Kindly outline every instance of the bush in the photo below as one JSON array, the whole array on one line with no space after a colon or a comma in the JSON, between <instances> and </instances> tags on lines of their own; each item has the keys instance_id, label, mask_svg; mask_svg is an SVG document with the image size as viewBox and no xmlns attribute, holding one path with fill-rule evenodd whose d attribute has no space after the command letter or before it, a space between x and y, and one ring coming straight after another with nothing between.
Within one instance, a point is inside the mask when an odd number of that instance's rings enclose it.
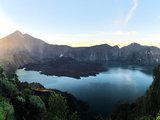
<instances>
[{"instance_id":1,"label":"bush","mask_svg":"<svg viewBox=\"0 0 160 120\"><path fill-rule=\"evenodd\" d=\"M160 120L160 113L158 113L157 116L156 120Z\"/></svg>"},{"instance_id":2,"label":"bush","mask_svg":"<svg viewBox=\"0 0 160 120\"><path fill-rule=\"evenodd\" d=\"M6 119L6 115L3 109L2 108L1 106L0 108L0 120L5 120Z\"/></svg>"},{"instance_id":3,"label":"bush","mask_svg":"<svg viewBox=\"0 0 160 120\"><path fill-rule=\"evenodd\" d=\"M30 95L29 98L30 103L32 107L33 107L38 111L41 113L46 112L46 107L44 103L40 97L35 95Z\"/></svg>"},{"instance_id":4,"label":"bush","mask_svg":"<svg viewBox=\"0 0 160 120\"><path fill-rule=\"evenodd\" d=\"M0 67L0 74L3 74L4 70L1 65Z\"/></svg>"},{"instance_id":5,"label":"bush","mask_svg":"<svg viewBox=\"0 0 160 120\"><path fill-rule=\"evenodd\" d=\"M16 85L9 81L5 79L1 80L0 81L0 88L3 94L4 93L6 95L13 96L18 94L18 90Z\"/></svg>"},{"instance_id":6,"label":"bush","mask_svg":"<svg viewBox=\"0 0 160 120\"><path fill-rule=\"evenodd\" d=\"M135 120L160 120L160 113L158 113L156 118L150 115L141 117L136 118Z\"/></svg>"},{"instance_id":7,"label":"bush","mask_svg":"<svg viewBox=\"0 0 160 120\"><path fill-rule=\"evenodd\" d=\"M65 98L60 94L53 92L49 98L48 104L49 106L49 112L50 118L55 118L63 120L66 120L67 118L68 111L67 102Z\"/></svg>"},{"instance_id":8,"label":"bush","mask_svg":"<svg viewBox=\"0 0 160 120\"><path fill-rule=\"evenodd\" d=\"M155 120L155 118L149 115L150 116L145 116L134 119L136 120Z\"/></svg>"},{"instance_id":9,"label":"bush","mask_svg":"<svg viewBox=\"0 0 160 120\"><path fill-rule=\"evenodd\" d=\"M4 70L0 65L0 79L3 79L4 77Z\"/></svg>"},{"instance_id":10,"label":"bush","mask_svg":"<svg viewBox=\"0 0 160 120\"><path fill-rule=\"evenodd\" d=\"M8 100L1 98L0 103L0 120L15 120L14 108L13 107L9 102Z\"/></svg>"},{"instance_id":11,"label":"bush","mask_svg":"<svg viewBox=\"0 0 160 120\"><path fill-rule=\"evenodd\" d=\"M19 82L19 80L17 74L10 74L8 75L7 76L8 80L15 82Z\"/></svg>"},{"instance_id":12,"label":"bush","mask_svg":"<svg viewBox=\"0 0 160 120\"><path fill-rule=\"evenodd\" d=\"M77 112L75 112L70 116L70 120L80 120L80 119Z\"/></svg>"}]
</instances>

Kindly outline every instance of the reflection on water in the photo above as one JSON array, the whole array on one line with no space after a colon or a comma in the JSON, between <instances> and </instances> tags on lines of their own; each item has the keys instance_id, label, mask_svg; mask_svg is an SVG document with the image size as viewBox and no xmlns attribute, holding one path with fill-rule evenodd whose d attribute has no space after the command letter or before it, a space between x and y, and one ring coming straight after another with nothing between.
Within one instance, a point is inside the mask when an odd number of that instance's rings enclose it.
<instances>
[{"instance_id":1,"label":"reflection on water","mask_svg":"<svg viewBox=\"0 0 160 120\"><path fill-rule=\"evenodd\" d=\"M25 81L30 82L28 83L34 82L38 82L40 83L47 88L52 88L71 93L79 99L84 101L88 103L93 111L96 112L102 112L100 113L105 114L109 113L115 104L120 101L125 101L132 102L138 97L144 94L147 88L148 88L152 81L152 76L149 71L144 73L143 71L147 71L146 69L138 67L130 67L130 66L126 68L118 67L114 67L108 68L108 70L97 75L98 76L83 77L79 80L73 78L65 77L48 76L40 74L40 72L32 71L26 71L22 69L17 70L17 76L18 74L20 80L24 82Z\"/></svg>"}]
</instances>

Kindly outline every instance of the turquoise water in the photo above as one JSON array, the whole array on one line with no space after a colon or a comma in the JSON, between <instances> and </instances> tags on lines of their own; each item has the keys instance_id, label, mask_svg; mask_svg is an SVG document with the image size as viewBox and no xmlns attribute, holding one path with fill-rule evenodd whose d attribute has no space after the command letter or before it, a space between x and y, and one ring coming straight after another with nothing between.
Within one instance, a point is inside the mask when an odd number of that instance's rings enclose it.
<instances>
[{"instance_id":1,"label":"turquoise water","mask_svg":"<svg viewBox=\"0 0 160 120\"><path fill-rule=\"evenodd\" d=\"M41 83L44 87L49 88L57 89L63 91L67 91L67 92L72 94L77 98L86 102L90 105L90 108L92 111L104 114L108 114L117 103L120 102L125 101L132 102L137 98L145 93L146 89L151 85L152 81L152 76L151 74L147 74L143 72L143 68L135 68L133 69L129 67L128 68L116 67L112 67L107 70L108 71L102 72L96 76L85 77L81 77L81 79L76 79L68 77L62 77L50 76L44 75L39 72L33 71L26 71L25 69L21 69L17 70L17 74L19 77L20 81L24 82L27 81L28 83L35 82Z\"/></svg>"}]
</instances>

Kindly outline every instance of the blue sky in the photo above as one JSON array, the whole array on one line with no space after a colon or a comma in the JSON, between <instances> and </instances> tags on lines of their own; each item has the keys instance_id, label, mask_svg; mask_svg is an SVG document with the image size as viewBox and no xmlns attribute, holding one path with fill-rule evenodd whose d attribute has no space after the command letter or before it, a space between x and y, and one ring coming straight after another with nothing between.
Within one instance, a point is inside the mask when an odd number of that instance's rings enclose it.
<instances>
[{"instance_id":1,"label":"blue sky","mask_svg":"<svg viewBox=\"0 0 160 120\"><path fill-rule=\"evenodd\" d=\"M123 46L133 42L137 42L141 44L148 45L155 45L160 47L160 0L13 0L15 1L7 0L0 0L0 37L4 37L6 35L11 33L16 30L20 30L22 33L26 33L30 34L35 37L40 38L52 44L65 44L73 46L89 46L97 44L106 44Z\"/></svg>"}]
</instances>

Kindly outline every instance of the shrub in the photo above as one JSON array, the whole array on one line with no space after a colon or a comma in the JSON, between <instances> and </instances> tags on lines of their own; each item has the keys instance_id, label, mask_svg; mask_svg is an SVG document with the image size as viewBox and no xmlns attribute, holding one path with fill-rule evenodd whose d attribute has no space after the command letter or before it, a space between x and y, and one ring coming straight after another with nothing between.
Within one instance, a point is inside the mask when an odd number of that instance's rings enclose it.
<instances>
[{"instance_id":1,"label":"shrub","mask_svg":"<svg viewBox=\"0 0 160 120\"><path fill-rule=\"evenodd\" d=\"M75 112L70 116L70 120L80 120L80 119L77 112Z\"/></svg>"},{"instance_id":2,"label":"shrub","mask_svg":"<svg viewBox=\"0 0 160 120\"><path fill-rule=\"evenodd\" d=\"M10 104L8 100L1 98L0 103L0 120L15 120L15 115L13 106Z\"/></svg>"},{"instance_id":3,"label":"shrub","mask_svg":"<svg viewBox=\"0 0 160 120\"><path fill-rule=\"evenodd\" d=\"M160 120L160 113L158 113L157 116L156 120Z\"/></svg>"},{"instance_id":4,"label":"shrub","mask_svg":"<svg viewBox=\"0 0 160 120\"><path fill-rule=\"evenodd\" d=\"M0 88L4 94L11 96L17 95L18 94L18 90L16 86L16 85L9 81L5 79L1 80L0 81Z\"/></svg>"},{"instance_id":5,"label":"shrub","mask_svg":"<svg viewBox=\"0 0 160 120\"><path fill-rule=\"evenodd\" d=\"M41 113L46 112L46 108L45 104L39 96L34 95L30 95L29 98L30 103L32 106L33 107L38 111Z\"/></svg>"},{"instance_id":6,"label":"shrub","mask_svg":"<svg viewBox=\"0 0 160 120\"><path fill-rule=\"evenodd\" d=\"M68 110L67 103L66 99L60 94L54 92L50 95L48 103L49 107L50 118L55 118L55 116L58 120L58 118L62 120L68 119L67 118Z\"/></svg>"}]
</instances>

